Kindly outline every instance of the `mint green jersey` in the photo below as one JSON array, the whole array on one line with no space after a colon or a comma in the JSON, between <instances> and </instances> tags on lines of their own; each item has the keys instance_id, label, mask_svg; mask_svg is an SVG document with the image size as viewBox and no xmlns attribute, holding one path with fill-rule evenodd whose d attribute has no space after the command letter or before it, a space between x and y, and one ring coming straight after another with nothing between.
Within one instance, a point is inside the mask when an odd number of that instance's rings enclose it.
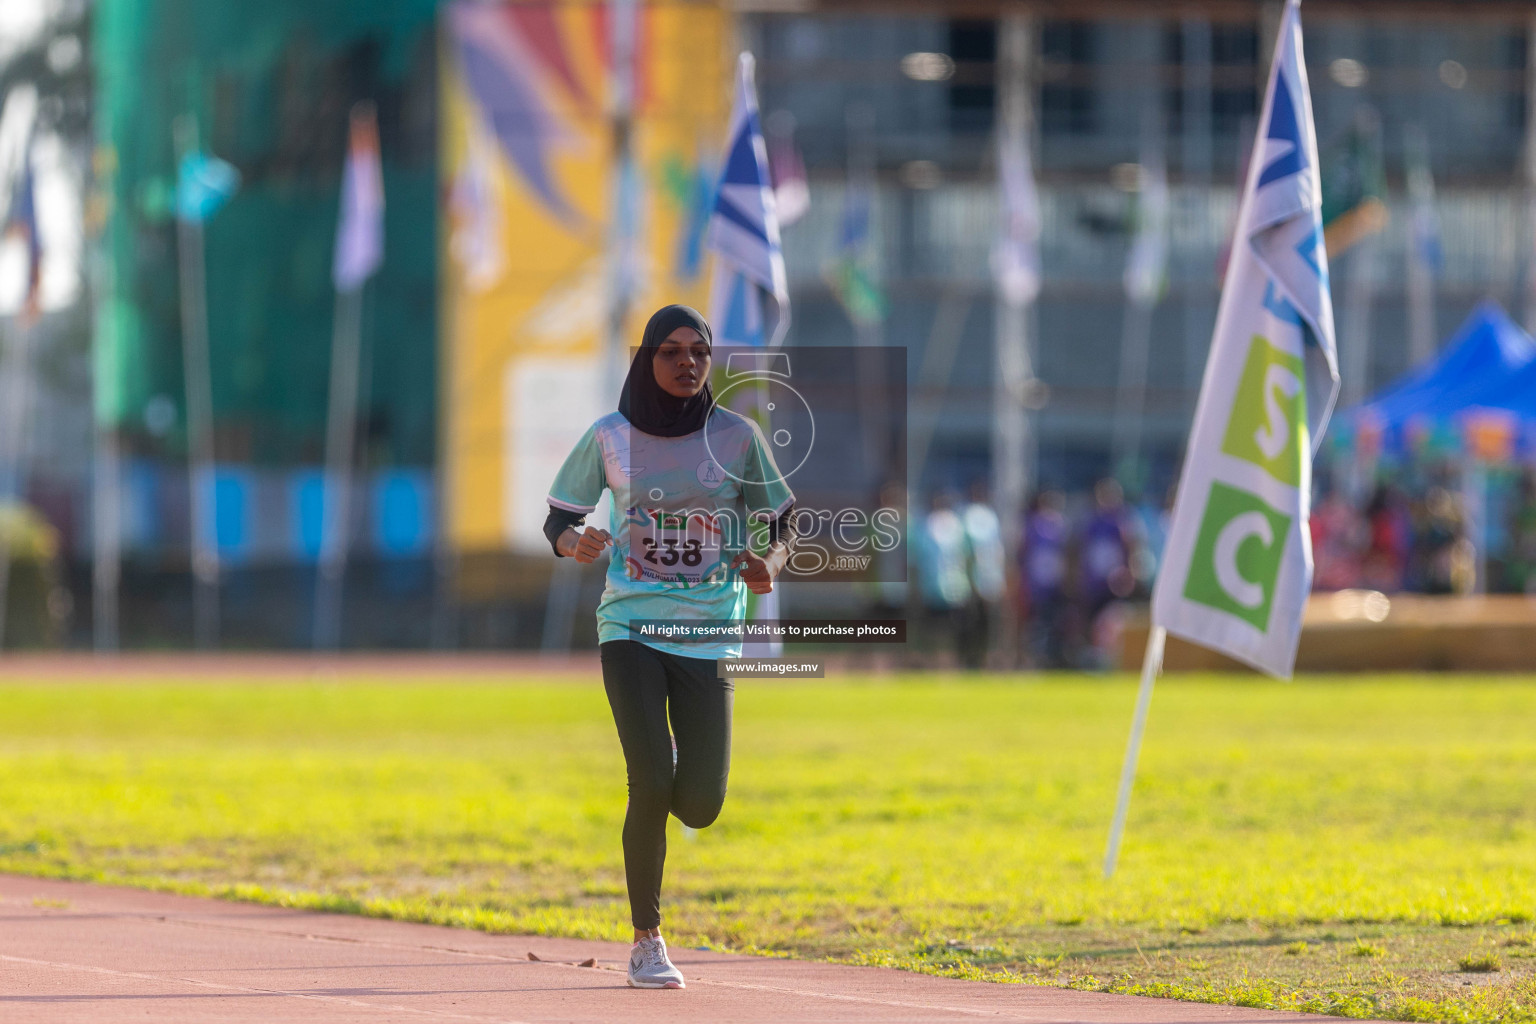
<instances>
[{"instance_id":1,"label":"mint green jersey","mask_svg":"<svg viewBox=\"0 0 1536 1024\"><path fill-rule=\"evenodd\" d=\"M617 411L598 420L581 439L560 468L547 499L551 506L580 514L593 513L605 486L612 494L611 532L613 539L605 589L597 610L599 642L640 638L630 632L629 623L636 620L741 620L745 615L748 589L729 563L746 546L750 522L776 518L793 505L793 497L756 422L716 406L701 431L675 438L656 437L637 430ZM697 658L739 658L741 643L674 643L644 638L646 645L675 655Z\"/></svg>"}]
</instances>

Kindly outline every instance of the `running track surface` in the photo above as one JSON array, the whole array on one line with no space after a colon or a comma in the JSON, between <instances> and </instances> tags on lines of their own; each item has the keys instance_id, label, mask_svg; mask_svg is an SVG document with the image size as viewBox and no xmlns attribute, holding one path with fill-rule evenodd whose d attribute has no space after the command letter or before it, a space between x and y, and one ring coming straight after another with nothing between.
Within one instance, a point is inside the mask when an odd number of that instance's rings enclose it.
<instances>
[{"instance_id":1,"label":"running track surface","mask_svg":"<svg viewBox=\"0 0 1536 1024\"><path fill-rule=\"evenodd\" d=\"M606 1022L686 1024L709 1022L1073 1022L1199 1024L1326 1020L1320 1017L1028 986L943 979L900 971L674 949L673 956L689 982L684 992L628 989L623 971L629 950L625 944L524 936L498 936L467 930L225 902L80 883L0 875L0 1020L7 1022L323 1022Z\"/></svg>"}]
</instances>

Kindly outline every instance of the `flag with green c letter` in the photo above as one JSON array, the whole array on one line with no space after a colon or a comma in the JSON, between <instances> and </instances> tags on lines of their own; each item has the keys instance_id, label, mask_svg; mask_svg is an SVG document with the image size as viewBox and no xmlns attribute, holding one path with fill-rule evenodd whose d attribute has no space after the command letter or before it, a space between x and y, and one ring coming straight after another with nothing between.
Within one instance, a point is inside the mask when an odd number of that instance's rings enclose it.
<instances>
[{"instance_id":1,"label":"flag with green c letter","mask_svg":"<svg viewBox=\"0 0 1536 1024\"><path fill-rule=\"evenodd\" d=\"M1292 522L1291 518L1268 507L1264 501L1245 491L1214 482L1204 512L1184 591L1185 598L1234 615L1261 630L1267 628L1276 584L1282 565L1283 546Z\"/></svg>"},{"instance_id":2,"label":"flag with green c letter","mask_svg":"<svg viewBox=\"0 0 1536 1024\"><path fill-rule=\"evenodd\" d=\"M1317 148L1300 33L1298 0L1287 3L1239 217L1237 240L1229 266L1162 567L1153 595L1152 621L1172 633L1278 676L1290 676L1313 571L1308 527L1313 454L1338 392L1337 358L1327 262L1323 245Z\"/></svg>"}]
</instances>

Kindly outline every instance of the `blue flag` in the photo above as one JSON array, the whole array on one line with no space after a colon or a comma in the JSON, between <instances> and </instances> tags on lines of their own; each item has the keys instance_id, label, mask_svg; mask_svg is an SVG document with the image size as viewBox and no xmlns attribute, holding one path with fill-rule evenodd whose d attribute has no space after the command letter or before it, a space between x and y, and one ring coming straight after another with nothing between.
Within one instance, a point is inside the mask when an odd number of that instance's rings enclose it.
<instances>
[{"instance_id":1,"label":"blue flag","mask_svg":"<svg viewBox=\"0 0 1536 1024\"><path fill-rule=\"evenodd\" d=\"M25 243L27 255L27 276L22 308L23 317L28 321L34 320L40 311L42 258L41 241L36 212L35 183L30 145L23 152L21 169L18 180L14 183L4 229L5 234L19 235Z\"/></svg>"},{"instance_id":2,"label":"blue flag","mask_svg":"<svg viewBox=\"0 0 1536 1024\"><path fill-rule=\"evenodd\" d=\"M766 143L761 130L754 80L754 62L751 53L741 54L735 100L730 123L729 141L706 237L706 246L716 254L710 317L719 344L781 344L790 323L790 306L775 197L770 177ZM771 335L764 335L763 296L773 299L777 312Z\"/></svg>"}]
</instances>

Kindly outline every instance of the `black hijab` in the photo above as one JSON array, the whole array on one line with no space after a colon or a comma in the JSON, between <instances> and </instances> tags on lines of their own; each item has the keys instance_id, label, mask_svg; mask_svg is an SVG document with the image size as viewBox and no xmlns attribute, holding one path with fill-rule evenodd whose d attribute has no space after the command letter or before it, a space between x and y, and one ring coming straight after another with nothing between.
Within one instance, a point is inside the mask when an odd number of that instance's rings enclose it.
<instances>
[{"instance_id":1,"label":"black hijab","mask_svg":"<svg viewBox=\"0 0 1536 1024\"><path fill-rule=\"evenodd\" d=\"M675 303L664 307L654 313L646 325L641 345L632 362L619 400L618 411L639 431L658 437L679 437L702 429L714 402L708 381L693 397L681 398L669 394L656 382L653 363L657 349L672 331L684 326L696 329L707 345L712 345L712 333L705 319L694 308Z\"/></svg>"}]
</instances>

